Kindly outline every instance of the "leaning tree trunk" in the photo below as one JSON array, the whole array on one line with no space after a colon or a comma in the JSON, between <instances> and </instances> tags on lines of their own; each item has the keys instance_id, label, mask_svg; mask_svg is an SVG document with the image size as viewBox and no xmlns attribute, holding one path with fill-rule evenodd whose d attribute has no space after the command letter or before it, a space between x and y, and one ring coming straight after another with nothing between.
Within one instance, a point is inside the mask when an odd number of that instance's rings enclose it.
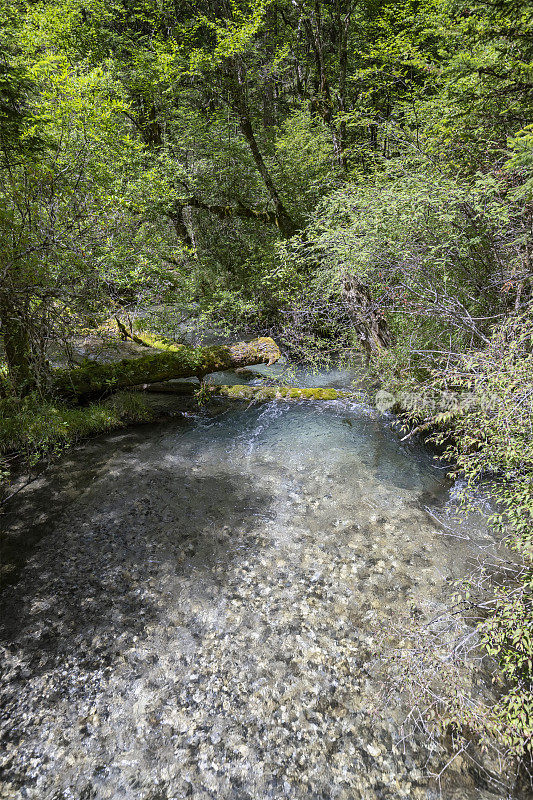
<instances>
[{"instance_id":1,"label":"leaning tree trunk","mask_svg":"<svg viewBox=\"0 0 533 800\"><path fill-rule=\"evenodd\" d=\"M32 369L31 348L30 338L28 333L27 322L22 304L16 303L13 297L8 296L0 290L0 334L8 370L8 374L14 390L18 394L23 394L31 390L35 384L35 377Z\"/></svg>"},{"instance_id":2,"label":"leaning tree trunk","mask_svg":"<svg viewBox=\"0 0 533 800\"><path fill-rule=\"evenodd\" d=\"M71 370L55 370L52 375L52 387L59 396L70 398L82 398L102 394L143 384L195 376L200 378L210 373L265 363L272 364L280 357L279 348L270 337L262 337L247 343L243 342L227 346L211 346L195 348L180 346L173 350L154 350L143 356L106 364L94 362Z\"/></svg>"},{"instance_id":3,"label":"leaning tree trunk","mask_svg":"<svg viewBox=\"0 0 533 800\"><path fill-rule=\"evenodd\" d=\"M393 337L383 312L373 299L369 287L359 281L355 277L345 276L342 296L349 314L362 346L370 358L393 344Z\"/></svg>"}]
</instances>

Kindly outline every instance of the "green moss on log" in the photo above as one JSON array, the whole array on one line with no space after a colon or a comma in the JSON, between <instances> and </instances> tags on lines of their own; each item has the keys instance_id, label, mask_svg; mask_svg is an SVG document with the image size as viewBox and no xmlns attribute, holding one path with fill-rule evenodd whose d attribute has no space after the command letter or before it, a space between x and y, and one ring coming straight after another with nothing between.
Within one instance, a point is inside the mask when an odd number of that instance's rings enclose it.
<instances>
[{"instance_id":1,"label":"green moss on log","mask_svg":"<svg viewBox=\"0 0 533 800\"><path fill-rule=\"evenodd\" d=\"M245 385L236 385L232 386L219 385L211 387L212 394L237 399L264 401L280 399L293 400L335 400L355 397L353 393L338 390L331 388L302 388L286 386L256 387Z\"/></svg>"},{"instance_id":2,"label":"green moss on log","mask_svg":"<svg viewBox=\"0 0 533 800\"><path fill-rule=\"evenodd\" d=\"M106 364L93 362L85 364L73 370L56 370L53 375L53 388L57 394L69 398L80 398L114 391L146 383L152 383L174 379L195 376L200 378L210 373L263 363L273 364L280 356L279 348L270 337L262 337L247 343L242 342L228 346L214 346L194 348L184 346L174 351L167 350L148 353L139 357Z\"/></svg>"},{"instance_id":3,"label":"green moss on log","mask_svg":"<svg viewBox=\"0 0 533 800\"><path fill-rule=\"evenodd\" d=\"M333 400L354 398L356 394L331 388L305 388L286 386L218 385L204 386L204 390L213 396L220 396L235 399L260 402L284 399L289 400ZM161 382L152 384L147 384L137 387L141 390L152 392L185 395L194 395L198 389L197 383L169 383Z\"/></svg>"}]
</instances>

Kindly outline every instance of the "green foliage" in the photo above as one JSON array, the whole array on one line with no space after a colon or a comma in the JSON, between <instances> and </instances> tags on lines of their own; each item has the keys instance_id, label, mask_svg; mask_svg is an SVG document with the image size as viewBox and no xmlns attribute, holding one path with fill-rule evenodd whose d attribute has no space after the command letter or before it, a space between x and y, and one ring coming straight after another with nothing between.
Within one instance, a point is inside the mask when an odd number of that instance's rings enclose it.
<instances>
[{"instance_id":1,"label":"green foliage","mask_svg":"<svg viewBox=\"0 0 533 800\"><path fill-rule=\"evenodd\" d=\"M31 78L34 94L25 96L33 111L20 122L22 140L39 138L43 145L38 150L24 151L24 158L16 158L16 148L6 152L6 161L0 165L3 179L0 185L0 245L3 253L0 295L0 314L4 331L25 329L28 340L28 354L19 351L18 357L29 359L35 372L46 366L44 355L39 353L45 339L63 334L67 328L83 325L87 317L111 308L114 302L109 286L118 292L121 285L135 288L135 283L142 282L145 290L170 282L153 254L159 233L154 237L149 224L140 225L119 196L129 171L138 159L138 148L125 131L121 116L124 106L116 87L102 68L73 68L63 53L35 53L21 30L18 34L19 57Z\"/></svg>"},{"instance_id":2,"label":"green foliage","mask_svg":"<svg viewBox=\"0 0 533 800\"><path fill-rule=\"evenodd\" d=\"M367 287L377 307L383 309L397 344L392 352L383 354L376 371L390 375L423 370L427 376L432 365L466 348L487 344L492 326L507 314L512 303L516 308L529 297L524 290L524 250L528 247L530 216L521 199L509 196L505 173L476 175L467 183L448 178L426 158L403 153L364 178L346 185L329 195L315 210L305 231L281 247L282 257L305 282L304 296L293 304L300 317L314 311L316 320L324 300L340 325L335 335L342 338L342 329L353 326L352 316L341 298L346 277L351 275ZM347 348L350 344L349 336L345 335Z\"/></svg>"},{"instance_id":3,"label":"green foliage","mask_svg":"<svg viewBox=\"0 0 533 800\"><path fill-rule=\"evenodd\" d=\"M530 201L533 193L533 124L525 128L509 140L509 145L511 156L505 166L509 171L517 173L521 177L521 181L515 190L515 196Z\"/></svg>"},{"instance_id":4,"label":"green foliage","mask_svg":"<svg viewBox=\"0 0 533 800\"><path fill-rule=\"evenodd\" d=\"M343 180L335 159L330 134L325 125L310 114L308 108L296 109L281 125L275 141L276 158L280 161L281 169L277 173L281 178L291 206L297 215L314 210L318 202Z\"/></svg>"},{"instance_id":5,"label":"green foliage","mask_svg":"<svg viewBox=\"0 0 533 800\"><path fill-rule=\"evenodd\" d=\"M533 605L533 452L531 447L533 410L533 315L529 312L519 317L510 319L496 331L488 347L482 351L465 356L454 370L435 377L437 386L452 384L457 390L470 392L474 401L452 420L453 444L448 448L447 455L454 458L471 486L486 474L496 475L495 496L500 509L493 519L494 524L508 537L509 544L521 554L523 566L512 581L497 582L494 588L494 600L488 616L481 624L482 638L489 653L496 658L510 687L496 707L495 714L504 729L508 745L519 754L527 754L533 740L533 706L532 702L533 646L532 629Z\"/></svg>"},{"instance_id":6,"label":"green foliage","mask_svg":"<svg viewBox=\"0 0 533 800\"><path fill-rule=\"evenodd\" d=\"M502 511L492 520L504 530L512 532L514 546L522 550L530 559L533 555L533 453L531 446L533 409L533 318L530 310L523 315L510 318L495 331L487 347L461 356L454 368L436 370L432 377L432 386L440 391L452 391L467 394L469 403L459 403L452 419L454 438L449 455L453 456L459 470L466 475L470 484L474 485L482 476L489 474L499 477L497 492Z\"/></svg>"},{"instance_id":7,"label":"green foliage","mask_svg":"<svg viewBox=\"0 0 533 800\"><path fill-rule=\"evenodd\" d=\"M465 478L463 498L467 509L481 480L489 478L496 511L490 520L518 555L504 567L503 577L490 566L485 567L483 601L481 606L466 592L463 597L465 609L477 619L481 643L498 664L503 682L498 701L483 712L481 724L477 723L481 737L494 736L513 756L526 761L530 758L533 739L533 643L532 630L533 608L533 479L532 421L533 417L533 312L529 310L523 314L510 317L496 329L485 348L469 351L435 369L424 384L411 377L410 388L423 395L442 399L436 406L420 403L411 411L404 407L403 416L413 424L430 426L432 440L443 449L443 458L454 465L454 474ZM458 725L471 725L466 706L459 704L451 715ZM387 387L397 390L400 382L387 381ZM442 397L453 399L443 411Z\"/></svg>"},{"instance_id":8,"label":"green foliage","mask_svg":"<svg viewBox=\"0 0 533 800\"><path fill-rule=\"evenodd\" d=\"M496 659L509 688L500 699L493 712L496 728L510 749L520 757L527 757L533 742L533 698L531 678L533 671L533 638L531 622L533 613L533 569L520 576L519 585L501 586L495 592L494 603L489 616L480 626L481 638L488 653Z\"/></svg>"}]
</instances>

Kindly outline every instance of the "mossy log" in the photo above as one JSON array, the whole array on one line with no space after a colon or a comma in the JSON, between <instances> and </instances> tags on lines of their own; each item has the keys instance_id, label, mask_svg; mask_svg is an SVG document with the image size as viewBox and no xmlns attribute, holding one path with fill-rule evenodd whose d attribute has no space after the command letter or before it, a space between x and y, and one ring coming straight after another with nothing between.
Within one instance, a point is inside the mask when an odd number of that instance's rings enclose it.
<instances>
[{"instance_id":1,"label":"mossy log","mask_svg":"<svg viewBox=\"0 0 533 800\"><path fill-rule=\"evenodd\" d=\"M280 352L275 342L269 337L262 337L249 342L242 342L227 346L211 346L195 348L183 346L170 350L154 350L142 356L105 364L94 362L83 365L72 370L55 370L52 377L52 388L58 394L67 398L82 398L102 394L143 384L195 376L199 378L211 373L264 363L271 364L278 360Z\"/></svg>"},{"instance_id":2,"label":"mossy log","mask_svg":"<svg viewBox=\"0 0 533 800\"><path fill-rule=\"evenodd\" d=\"M275 400L323 400L354 399L356 395L352 392L343 391L328 387L304 388L285 386L214 385L203 388L212 395L257 402ZM193 383L157 383L142 385L136 388L149 392L184 395L192 395L198 390L198 386Z\"/></svg>"},{"instance_id":3,"label":"mossy log","mask_svg":"<svg viewBox=\"0 0 533 800\"><path fill-rule=\"evenodd\" d=\"M354 398L354 393L347 392L327 387L307 387L303 388L287 386L256 386L240 385L226 386L214 386L209 390L215 395L252 401L284 400L332 400Z\"/></svg>"}]
</instances>

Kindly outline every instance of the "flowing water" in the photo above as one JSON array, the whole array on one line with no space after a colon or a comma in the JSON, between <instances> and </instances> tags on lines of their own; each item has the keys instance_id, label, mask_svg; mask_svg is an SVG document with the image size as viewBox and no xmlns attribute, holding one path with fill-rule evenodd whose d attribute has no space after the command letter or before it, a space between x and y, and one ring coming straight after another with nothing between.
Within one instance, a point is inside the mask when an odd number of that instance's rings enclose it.
<instances>
[{"instance_id":1,"label":"flowing water","mask_svg":"<svg viewBox=\"0 0 533 800\"><path fill-rule=\"evenodd\" d=\"M451 584L492 540L481 522L452 523L449 484L427 454L406 448L368 404L336 401L234 406L95 439L70 452L54 468L15 497L3 522L11 538L29 551L18 581L3 591L0 665L1 797L64 800L100 798L142 800L260 800L284 798L295 800L438 800L487 800L502 797L458 759L440 782L432 778L451 756L424 735L402 738L406 699L385 690L384 636L401 636L402 619L443 613L450 602ZM342 374L320 379L342 385Z\"/></svg>"}]
</instances>

